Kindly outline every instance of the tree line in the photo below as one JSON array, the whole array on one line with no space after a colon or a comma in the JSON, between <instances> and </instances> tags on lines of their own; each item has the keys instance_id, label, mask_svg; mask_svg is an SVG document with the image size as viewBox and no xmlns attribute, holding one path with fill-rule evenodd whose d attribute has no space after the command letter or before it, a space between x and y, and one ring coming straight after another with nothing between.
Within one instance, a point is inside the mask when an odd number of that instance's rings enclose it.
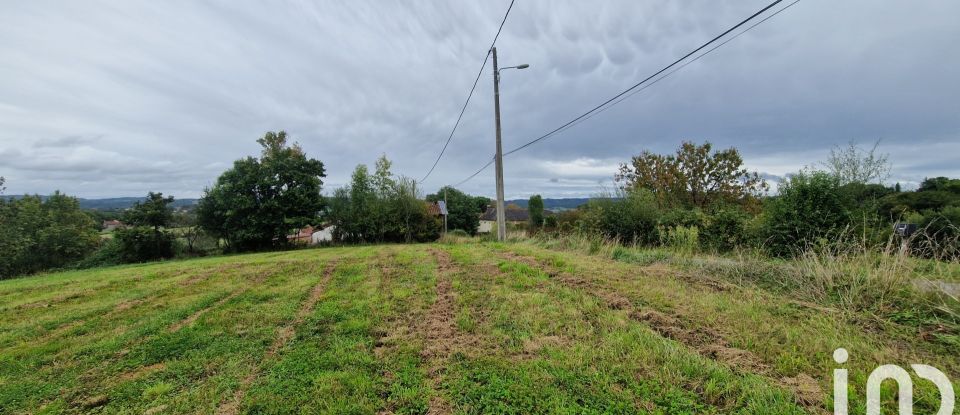
<instances>
[{"instance_id":1,"label":"tree line","mask_svg":"<svg viewBox=\"0 0 960 415\"><path fill-rule=\"evenodd\" d=\"M614 194L599 195L577 211L561 213L547 230L557 233L588 232L631 244L652 245L684 245L690 248L721 252L742 248L760 250L778 257L794 256L813 246L834 243L850 235L858 235L861 243L881 245L895 238L893 224L908 223L916 226L916 233L906 238L917 255L956 258L960 252L960 180L943 177L927 178L913 191L902 191L900 184L886 185L890 169L888 155L877 153L876 147L862 148L854 143L833 149L827 160L789 175L779 182L776 194L768 195L769 184L756 173L743 168L743 158L735 148L715 151L710 143L699 144L684 142L674 154L661 155L646 151L622 164L615 178L618 186Z\"/></svg>"},{"instance_id":2,"label":"tree line","mask_svg":"<svg viewBox=\"0 0 960 415\"><path fill-rule=\"evenodd\" d=\"M81 211L78 200L58 192L49 197L29 196L9 200L0 198L0 267L0 278L59 268L101 266L225 252L250 252L285 248L291 245L287 236L307 226L333 225L335 240L347 243L418 242L437 240L442 230L442 219L430 213L425 202L443 200L443 193L423 197L414 180L391 173L391 162L384 156L377 160L372 174L365 164L357 166L348 185L335 190L330 198L322 196L326 169L321 161L307 156L300 145L290 141L285 131L267 133L256 141L261 147L260 157L248 157L235 161L204 193L193 212L175 212L170 208L175 198L150 191L145 199L118 215ZM486 198L473 197L451 188L446 190L449 203L449 226L475 235L479 216L488 202ZM106 236L99 233L99 222L104 219L120 219L125 225ZM0 194L6 181L0 176Z\"/></svg>"}]
</instances>

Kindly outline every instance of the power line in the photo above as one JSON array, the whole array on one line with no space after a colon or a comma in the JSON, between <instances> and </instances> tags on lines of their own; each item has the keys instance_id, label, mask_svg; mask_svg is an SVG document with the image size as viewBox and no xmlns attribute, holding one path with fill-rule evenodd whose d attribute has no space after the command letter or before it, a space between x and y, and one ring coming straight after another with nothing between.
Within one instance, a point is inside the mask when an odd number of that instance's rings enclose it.
<instances>
[{"instance_id":1,"label":"power line","mask_svg":"<svg viewBox=\"0 0 960 415\"><path fill-rule=\"evenodd\" d=\"M722 33L644 79L600 104L549 132L516 148L504 153L504 156L512 154L550 137L563 130L582 119L589 116L614 101L616 101L642 85L664 73L691 56L695 54L764 13L783 1L784 0L776 0Z\"/></svg>"},{"instance_id":2,"label":"power line","mask_svg":"<svg viewBox=\"0 0 960 415\"><path fill-rule=\"evenodd\" d=\"M583 122L599 114L629 98L643 91L677 72L687 66L693 63L752 29L784 11L799 2L801 0L795 0L789 4L750 26L709 49L701 54L685 62L681 65L664 74L643 86L618 99L612 103L593 113L568 125L557 130L554 134L558 134ZM520 147L504 154L504 156L520 150Z\"/></svg>"},{"instance_id":3,"label":"power line","mask_svg":"<svg viewBox=\"0 0 960 415\"><path fill-rule=\"evenodd\" d=\"M490 47L487 49L487 53L484 59L480 69L471 88L467 98L461 109L454 126L445 143L435 161L427 173L418 183L422 183L430 176L444 154L461 121L467 107L473 95L490 55L490 50L494 47L499 36L503 28L509 14L514 4L515 0L511 0Z\"/></svg>"},{"instance_id":4,"label":"power line","mask_svg":"<svg viewBox=\"0 0 960 415\"><path fill-rule=\"evenodd\" d=\"M461 185L474 178L492 164L495 160L495 156L491 156L491 158L488 162L475 172L469 176L465 179L451 186L452 187L456 187Z\"/></svg>"},{"instance_id":5,"label":"power line","mask_svg":"<svg viewBox=\"0 0 960 415\"><path fill-rule=\"evenodd\" d=\"M779 0L773 2L729 29L658 71L643 80L577 117L555 129L535 139L505 153L504 156L510 155L561 132L604 111L609 108L644 90L715 50L775 16L799 2L801 0L796 0L743 30L672 70L671 68L742 26L783 1ZM492 164L492 159L475 172L454 186L458 186L472 179ZM636 89L642 85L644 87Z\"/></svg>"}]
</instances>

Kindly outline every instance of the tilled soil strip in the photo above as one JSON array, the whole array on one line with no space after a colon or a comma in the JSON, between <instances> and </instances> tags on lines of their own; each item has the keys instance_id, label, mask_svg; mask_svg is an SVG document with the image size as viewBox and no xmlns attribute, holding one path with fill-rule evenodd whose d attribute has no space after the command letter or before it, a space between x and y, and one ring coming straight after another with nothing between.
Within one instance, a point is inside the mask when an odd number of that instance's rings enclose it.
<instances>
[{"instance_id":1,"label":"tilled soil strip","mask_svg":"<svg viewBox=\"0 0 960 415\"><path fill-rule=\"evenodd\" d=\"M279 330L275 339L261 360L261 364L255 367L253 371L244 378L231 399L219 406L216 412L219 415L234 415L239 413L240 406L247 391L252 383L259 375L263 367L262 361L273 359L284 346L294 337L297 327L301 325L311 313L322 296L332 277L338 261L334 259L327 263L322 279L312 289L309 295L298 310L293 320Z\"/></svg>"},{"instance_id":2,"label":"tilled soil strip","mask_svg":"<svg viewBox=\"0 0 960 415\"><path fill-rule=\"evenodd\" d=\"M428 379L432 390L436 390L439 383L443 362L449 358L452 350L457 342L457 329L455 321L455 315L456 311L454 294L452 289L451 274L457 273L457 268L453 264L448 252L432 248L431 253L437 261L436 298L419 330L424 334L424 347L420 354L425 361L429 362L428 373ZM434 395L430 400L427 414L436 415L453 413L449 403L441 397Z\"/></svg>"},{"instance_id":3,"label":"tilled soil strip","mask_svg":"<svg viewBox=\"0 0 960 415\"><path fill-rule=\"evenodd\" d=\"M778 378L774 377L769 366L752 352L733 347L719 332L708 327L699 327L686 322L682 316L666 314L658 311L634 306L631 300L611 289L593 281L588 281L580 277L563 272L551 265L543 263L534 258L507 251L495 251L497 255L507 260L519 262L544 271L554 280L570 288L581 290L603 301L609 309L625 311L631 319L643 323L662 336L671 339L687 346L704 356L722 363L738 371L753 373L764 377L784 388L793 392L799 403L808 408L823 408L823 393L815 379L802 373L794 377Z\"/></svg>"}]
</instances>

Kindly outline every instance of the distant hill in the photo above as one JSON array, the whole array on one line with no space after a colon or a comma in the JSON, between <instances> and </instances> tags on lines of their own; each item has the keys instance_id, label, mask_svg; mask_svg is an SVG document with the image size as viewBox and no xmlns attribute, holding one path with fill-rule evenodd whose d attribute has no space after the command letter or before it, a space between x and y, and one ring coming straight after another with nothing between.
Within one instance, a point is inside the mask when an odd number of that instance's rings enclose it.
<instances>
[{"instance_id":1,"label":"distant hill","mask_svg":"<svg viewBox=\"0 0 960 415\"><path fill-rule=\"evenodd\" d=\"M575 209L580 206L587 203L591 198L558 198L554 199L548 198L543 199L545 209L558 211L561 210L568 210ZM510 204L514 204L527 209L528 203L528 199L516 199L514 200L508 200L504 203Z\"/></svg>"},{"instance_id":2,"label":"distant hill","mask_svg":"<svg viewBox=\"0 0 960 415\"><path fill-rule=\"evenodd\" d=\"M88 209L105 211L114 210L123 210L132 207L136 202L145 200L145 197L121 197L117 198L91 199L78 198L81 209ZM176 208L196 205L199 199L184 198L175 200L171 207ZM10 195L4 197L11 199L23 198L23 195ZM48 196L41 196L42 199L46 199Z\"/></svg>"}]
</instances>

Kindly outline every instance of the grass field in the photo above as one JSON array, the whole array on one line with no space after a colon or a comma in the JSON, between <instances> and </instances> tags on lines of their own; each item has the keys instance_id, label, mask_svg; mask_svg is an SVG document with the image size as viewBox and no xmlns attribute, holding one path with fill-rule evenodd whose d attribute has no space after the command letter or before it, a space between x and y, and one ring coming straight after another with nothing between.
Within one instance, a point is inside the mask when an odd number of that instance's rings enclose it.
<instances>
[{"instance_id":1,"label":"grass field","mask_svg":"<svg viewBox=\"0 0 960 415\"><path fill-rule=\"evenodd\" d=\"M0 413L278 413L436 414L453 413L760 413L769 414L826 413L832 405L833 350L842 346L849 351L851 413L863 413L866 376L879 364L925 363L942 369L956 384L960 363L956 347L921 334L915 326L804 301L755 284L736 283L705 268L682 267L667 261L632 261L527 243L469 243L328 248L221 257L50 274L0 282ZM931 413L940 401L935 388L916 379L917 413ZM894 384L884 384L884 402L893 408Z\"/></svg>"}]
</instances>

